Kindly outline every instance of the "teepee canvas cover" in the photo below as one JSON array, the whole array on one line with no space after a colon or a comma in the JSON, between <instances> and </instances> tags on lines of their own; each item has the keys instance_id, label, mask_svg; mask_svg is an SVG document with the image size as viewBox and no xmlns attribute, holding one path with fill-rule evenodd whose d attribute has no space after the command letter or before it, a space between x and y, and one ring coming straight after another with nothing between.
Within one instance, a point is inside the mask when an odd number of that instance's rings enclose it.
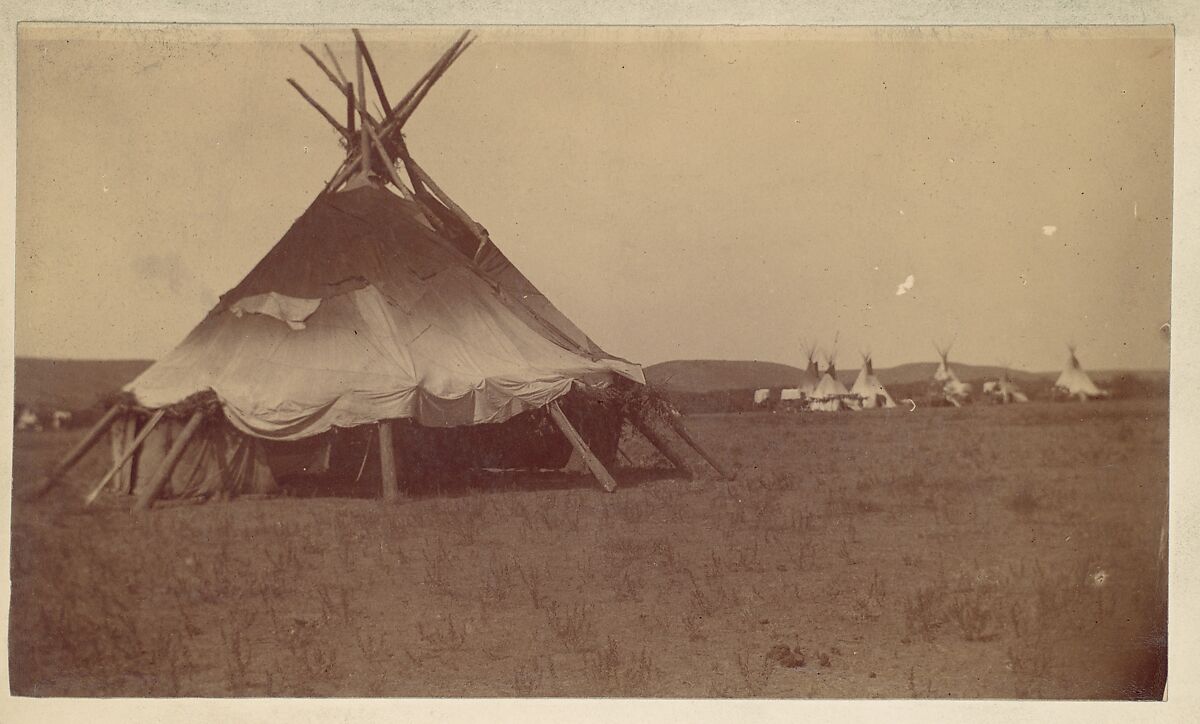
<instances>
[{"instance_id":1,"label":"teepee canvas cover","mask_svg":"<svg viewBox=\"0 0 1200 724\"><path fill-rule=\"evenodd\" d=\"M879 407L890 408L897 405L874 373L872 359L869 354L864 354L863 359L863 365L850 391L851 394L860 398L862 408L875 408Z\"/></svg>"},{"instance_id":2,"label":"teepee canvas cover","mask_svg":"<svg viewBox=\"0 0 1200 724\"><path fill-rule=\"evenodd\" d=\"M1086 372L1082 368L1075 353L1074 345L1068 345L1069 357L1064 369L1056 380L1054 388L1056 395L1068 398L1074 398L1083 401L1098 398L1107 397L1109 393L1097 387Z\"/></svg>"},{"instance_id":3,"label":"teepee canvas cover","mask_svg":"<svg viewBox=\"0 0 1200 724\"><path fill-rule=\"evenodd\" d=\"M493 246L477 266L425 225L415 204L373 184L319 197L249 275L225 296L183 343L125 387L143 407L159 408L179 402L196 393L212 389L227 419L242 432L266 439L293 440L390 418L407 418L425 426L441 427L500 422L564 396L575 382L605 385L614 373L642 383L639 367L606 355L547 301ZM539 303L536 312L528 306L530 297Z\"/></svg>"}]
</instances>

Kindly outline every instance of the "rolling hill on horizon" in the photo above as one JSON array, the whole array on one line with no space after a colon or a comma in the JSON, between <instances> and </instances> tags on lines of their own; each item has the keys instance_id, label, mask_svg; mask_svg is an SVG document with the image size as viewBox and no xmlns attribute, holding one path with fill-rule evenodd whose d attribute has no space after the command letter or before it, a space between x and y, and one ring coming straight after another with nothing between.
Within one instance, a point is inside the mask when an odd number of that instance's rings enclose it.
<instances>
[{"instance_id":1,"label":"rolling hill on horizon","mask_svg":"<svg viewBox=\"0 0 1200 724\"><path fill-rule=\"evenodd\" d=\"M67 410L80 410L92 407L108 395L116 392L151 365L153 360L87 360L16 357L14 361L14 401L19 404Z\"/></svg>"},{"instance_id":2,"label":"rolling hill on horizon","mask_svg":"<svg viewBox=\"0 0 1200 724\"><path fill-rule=\"evenodd\" d=\"M14 399L18 404L68 410L87 409L119 390L149 366L153 360L88 360L17 357L14 361ZM782 363L752 360L673 360L644 367L647 381L669 392L702 393L730 390L793 387L802 373L802 369ZM937 363L923 362L875 369L884 385L897 386L924 383L932 377ZM1132 374L1164 385L1169 378L1167 370L1094 370L1089 372L1098 383ZM998 376L1003 368L998 366L956 364L952 365L962 379L973 382ZM1009 372L1016 382L1052 382L1059 372L1029 372L1013 370ZM849 386L858 373L858 368L839 369L838 377Z\"/></svg>"}]
</instances>

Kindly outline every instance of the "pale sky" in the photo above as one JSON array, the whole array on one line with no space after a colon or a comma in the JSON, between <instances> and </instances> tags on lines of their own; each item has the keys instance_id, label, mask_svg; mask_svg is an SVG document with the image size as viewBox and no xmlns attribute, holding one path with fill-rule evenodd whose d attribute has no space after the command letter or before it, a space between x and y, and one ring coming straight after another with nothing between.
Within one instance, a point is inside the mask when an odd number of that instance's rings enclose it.
<instances>
[{"instance_id":1,"label":"pale sky","mask_svg":"<svg viewBox=\"0 0 1200 724\"><path fill-rule=\"evenodd\" d=\"M933 359L932 339L956 339L952 359L1048 371L1062 366L1066 341L1075 341L1087 367L1166 367L1169 352L1157 328L1170 318L1173 39L1166 29L516 29L483 27L476 42L438 84L406 128L414 156L562 310L611 353L648 364L675 358L759 359L799 364L807 341L828 348L837 333L841 366L857 366L859 350L870 348L879 367ZM157 357L172 348L272 246L322 187L343 157L334 132L284 81L292 76L341 117L345 104L296 44L330 42L349 71L354 53L347 29L22 27L18 61L17 355L89 358ZM459 33L458 29L363 29L394 101Z\"/></svg>"}]
</instances>

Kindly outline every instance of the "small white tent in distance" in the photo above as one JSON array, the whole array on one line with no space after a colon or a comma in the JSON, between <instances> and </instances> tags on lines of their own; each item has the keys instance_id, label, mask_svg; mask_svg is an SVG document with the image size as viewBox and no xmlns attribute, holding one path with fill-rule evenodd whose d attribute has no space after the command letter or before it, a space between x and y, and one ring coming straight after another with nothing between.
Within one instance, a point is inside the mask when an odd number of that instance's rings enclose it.
<instances>
[{"instance_id":1,"label":"small white tent in distance","mask_svg":"<svg viewBox=\"0 0 1200 724\"><path fill-rule=\"evenodd\" d=\"M863 365L849 393L858 397L863 408L889 408L897 406L895 402L874 372L871 353L862 353Z\"/></svg>"},{"instance_id":2,"label":"small white tent in distance","mask_svg":"<svg viewBox=\"0 0 1200 724\"><path fill-rule=\"evenodd\" d=\"M808 409L815 411L826 411L830 412L848 409L859 409L858 399L854 398L844 384L837 379L835 360L836 350L829 354L826 361L827 367L812 395L812 400Z\"/></svg>"},{"instance_id":3,"label":"small white tent in distance","mask_svg":"<svg viewBox=\"0 0 1200 724\"><path fill-rule=\"evenodd\" d=\"M820 380L820 376L815 355L815 346L809 346L806 353L807 364L796 388L782 388L780 397L781 401L789 403L793 406L805 407L813 397Z\"/></svg>"},{"instance_id":4,"label":"small white tent in distance","mask_svg":"<svg viewBox=\"0 0 1200 724\"><path fill-rule=\"evenodd\" d=\"M960 380L952 368L948 360L948 355L953 343L946 345L939 345L935 341L934 345L941 359L931 382L930 396L932 404L949 404L959 407L970 400L971 390L971 385Z\"/></svg>"},{"instance_id":5,"label":"small white tent in distance","mask_svg":"<svg viewBox=\"0 0 1200 724\"><path fill-rule=\"evenodd\" d=\"M1081 401L1108 397L1110 393L1097 387L1086 372L1082 368L1076 355L1076 348L1075 344L1068 344L1069 356L1065 367L1056 381L1054 387L1054 396L1058 399L1077 399Z\"/></svg>"}]
</instances>

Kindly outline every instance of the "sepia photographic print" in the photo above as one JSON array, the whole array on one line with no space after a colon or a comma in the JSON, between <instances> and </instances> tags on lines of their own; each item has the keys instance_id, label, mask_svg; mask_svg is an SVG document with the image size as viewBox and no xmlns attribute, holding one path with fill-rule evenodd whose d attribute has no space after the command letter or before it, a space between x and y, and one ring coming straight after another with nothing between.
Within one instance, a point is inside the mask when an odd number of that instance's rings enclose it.
<instances>
[{"instance_id":1,"label":"sepia photographic print","mask_svg":"<svg viewBox=\"0 0 1200 724\"><path fill-rule=\"evenodd\" d=\"M1172 26L631 27L174 25L21 23L16 40L17 141L9 684L13 697L1163 700L1168 674L1168 442L1176 48Z\"/></svg>"}]
</instances>

